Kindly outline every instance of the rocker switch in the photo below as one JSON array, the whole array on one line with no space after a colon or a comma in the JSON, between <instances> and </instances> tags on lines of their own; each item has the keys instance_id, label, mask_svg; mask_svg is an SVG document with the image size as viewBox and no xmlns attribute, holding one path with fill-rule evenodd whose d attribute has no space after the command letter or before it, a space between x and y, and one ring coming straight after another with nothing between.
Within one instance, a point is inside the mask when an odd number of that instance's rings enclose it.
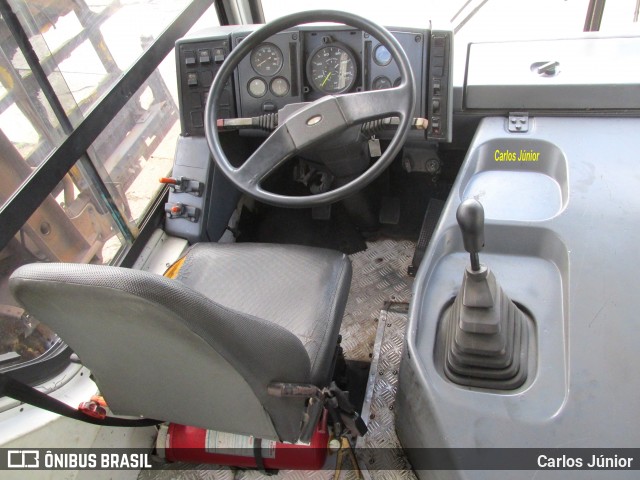
<instances>
[{"instance_id":1,"label":"rocker switch","mask_svg":"<svg viewBox=\"0 0 640 480\"><path fill-rule=\"evenodd\" d=\"M189 51L191 52L185 52L185 58L184 56L185 65L190 67L196 65L196 57L194 53L194 52Z\"/></svg>"},{"instance_id":2,"label":"rocker switch","mask_svg":"<svg viewBox=\"0 0 640 480\"><path fill-rule=\"evenodd\" d=\"M214 62L218 64L223 62L225 57L225 54L224 49L220 48L216 48L214 51Z\"/></svg>"},{"instance_id":3,"label":"rocker switch","mask_svg":"<svg viewBox=\"0 0 640 480\"><path fill-rule=\"evenodd\" d=\"M210 52L207 48L203 50L199 50L198 53L199 60L200 64L207 64L211 62L211 57Z\"/></svg>"}]
</instances>

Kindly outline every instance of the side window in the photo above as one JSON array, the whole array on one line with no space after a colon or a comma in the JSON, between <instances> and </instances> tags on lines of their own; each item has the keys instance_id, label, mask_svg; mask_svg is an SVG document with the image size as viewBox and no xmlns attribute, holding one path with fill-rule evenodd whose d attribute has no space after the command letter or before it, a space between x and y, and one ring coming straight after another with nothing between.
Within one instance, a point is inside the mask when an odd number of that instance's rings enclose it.
<instances>
[{"instance_id":1,"label":"side window","mask_svg":"<svg viewBox=\"0 0 640 480\"><path fill-rule=\"evenodd\" d=\"M68 350L56 334L17 305L8 290L8 277L21 265L36 262L68 262L102 264L118 264L123 254L135 241L145 216L160 192L157 179L170 171L178 132L177 91L173 51L169 53L147 80L142 84L92 144L32 214L25 214L12 198L34 177L91 111L101 108L100 100L188 5L191 0L122 2L117 0L98 2L83 0L46 2L25 0L9 0L12 15L2 15L0 27L3 36L0 49L0 219L10 223L16 235L0 246L0 372L38 364ZM216 9L212 7L197 21L200 26L218 24ZM31 49L48 86L44 86L30 66L27 49ZM20 45L12 34L16 27L24 31L29 40L29 46Z\"/></svg>"},{"instance_id":2,"label":"side window","mask_svg":"<svg viewBox=\"0 0 640 480\"><path fill-rule=\"evenodd\" d=\"M628 33L637 35L640 31L640 3L636 0L617 0L617 1L606 2L600 27L600 31L606 34L620 34Z\"/></svg>"}]
</instances>

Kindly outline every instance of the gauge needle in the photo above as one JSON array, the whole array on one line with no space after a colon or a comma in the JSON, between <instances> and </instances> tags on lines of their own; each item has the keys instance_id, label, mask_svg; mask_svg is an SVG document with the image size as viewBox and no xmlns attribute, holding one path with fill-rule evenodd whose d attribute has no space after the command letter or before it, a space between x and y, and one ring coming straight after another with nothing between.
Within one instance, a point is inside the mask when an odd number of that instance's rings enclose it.
<instances>
[{"instance_id":1,"label":"gauge needle","mask_svg":"<svg viewBox=\"0 0 640 480\"><path fill-rule=\"evenodd\" d=\"M324 79L322 83L321 84L322 87L324 87L324 86L329 79L332 73L331 70Z\"/></svg>"}]
</instances>

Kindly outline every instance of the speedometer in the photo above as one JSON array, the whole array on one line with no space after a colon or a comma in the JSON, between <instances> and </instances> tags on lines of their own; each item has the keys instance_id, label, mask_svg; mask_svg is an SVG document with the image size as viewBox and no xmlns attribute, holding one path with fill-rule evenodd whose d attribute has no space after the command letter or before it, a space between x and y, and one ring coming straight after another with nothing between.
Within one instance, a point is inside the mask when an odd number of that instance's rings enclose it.
<instances>
[{"instance_id":1,"label":"speedometer","mask_svg":"<svg viewBox=\"0 0 640 480\"><path fill-rule=\"evenodd\" d=\"M356 81L356 63L354 57L346 47L339 45L334 44L321 47L313 53L307 65L307 74L310 82L315 90L325 93L332 94L345 92L350 90L354 85Z\"/></svg>"}]
</instances>

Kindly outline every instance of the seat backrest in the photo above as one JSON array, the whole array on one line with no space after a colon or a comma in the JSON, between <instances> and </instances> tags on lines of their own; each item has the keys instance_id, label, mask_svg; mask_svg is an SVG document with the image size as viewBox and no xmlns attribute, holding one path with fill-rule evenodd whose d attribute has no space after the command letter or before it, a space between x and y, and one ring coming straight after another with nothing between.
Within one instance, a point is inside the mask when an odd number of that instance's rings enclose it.
<instances>
[{"instance_id":1,"label":"seat backrest","mask_svg":"<svg viewBox=\"0 0 640 480\"><path fill-rule=\"evenodd\" d=\"M309 381L310 363L305 348L295 335L276 324L224 308L179 282L146 272L115 267L54 263L25 265L16 270L9 280L12 293L28 312L55 331L74 351L91 371L111 410L116 414L141 416L209 429L293 442L297 440L304 407L304 400L269 397L266 386L273 381L304 383Z\"/></svg>"}]
</instances>

